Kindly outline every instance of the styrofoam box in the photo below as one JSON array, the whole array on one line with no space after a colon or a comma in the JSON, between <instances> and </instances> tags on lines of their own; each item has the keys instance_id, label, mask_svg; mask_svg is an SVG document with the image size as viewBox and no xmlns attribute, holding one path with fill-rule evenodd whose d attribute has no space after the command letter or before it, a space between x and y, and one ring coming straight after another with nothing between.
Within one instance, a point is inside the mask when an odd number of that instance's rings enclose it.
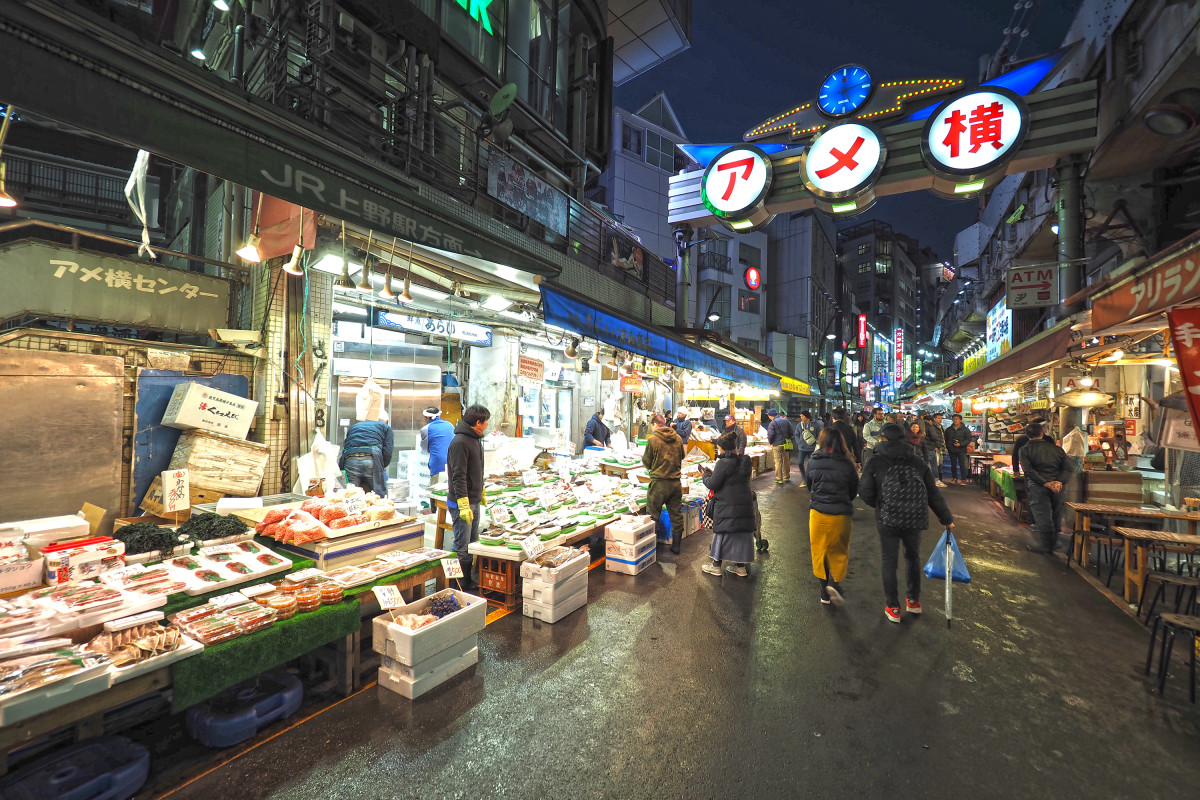
<instances>
[{"instance_id":1,"label":"styrofoam box","mask_svg":"<svg viewBox=\"0 0 1200 800\"><path fill-rule=\"evenodd\" d=\"M478 647L473 647L465 654L419 679L408 678L396 672L381 667L378 676L378 686L399 694L409 699L415 699L477 663L479 656Z\"/></svg>"},{"instance_id":2,"label":"styrofoam box","mask_svg":"<svg viewBox=\"0 0 1200 800\"><path fill-rule=\"evenodd\" d=\"M588 581L589 572L583 571L567 579L554 583L548 583L536 580L525 579L522 583L522 594L524 599L544 604L551 605L572 597L582 588L586 588Z\"/></svg>"},{"instance_id":3,"label":"styrofoam box","mask_svg":"<svg viewBox=\"0 0 1200 800\"><path fill-rule=\"evenodd\" d=\"M111 678L107 664L100 664L85 669L73 676L44 686L8 695L0 701L0 726L8 726L67 704L107 690L111 685Z\"/></svg>"},{"instance_id":4,"label":"styrofoam box","mask_svg":"<svg viewBox=\"0 0 1200 800\"><path fill-rule=\"evenodd\" d=\"M411 666L402 663L386 653L382 655L382 666L390 671L410 680L417 681L431 674L445 665L468 654L471 649L477 647L479 634L472 634L461 642L450 646L429 658ZM394 643L389 642L392 647L394 653Z\"/></svg>"},{"instance_id":5,"label":"styrofoam box","mask_svg":"<svg viewBox=\"0 0 1200 800\"><path fill-rule=\"evenodd\" d=\"M86 520L72 515L59 516L24 520L5 524L19 527L25 537L27 546L35 551L56 541L90 537L90 528Z\"/></svg>"},{"instance_id":6,"label":"styrofoam box","mask_svg":"<svg viewBox=\"0 0 1200 800\"><path fill-rule=\"evenodd\" d=\"M483 629L486 621L487 605L483 598L448 588L396 610L396 613L427 613L433 598L452 593L464 608L413 632L391 622L391 611L373 619L373 649L402 663L411 666L423 661Z\"/></svg>"},{"instance_id":7,"label":"styrofoam box","mask_svg":"<svg viewBox=\"0 0 1200 800\"><path fill-rule=\"evenodd\" d=\"M655 522L653 518L648 516L623 516L616 521L606 526L604 536L606 541L613 541L633 545L655 529Z\"/></svg>"},{"instance_id":8,"label":"styrofoam box","mask_svg":"<svg viewBox=\"0 0 1200 800\"><path fill-rule=\"evenodd\" d=\"M625 561L637 561L648 552L655 551L657 541L655 532L652 527L649 533L640 539L634 544L625 544L621 542L605 541L606 558L615 558Z\"/></svg>"},{"instance_id":9,"label":"styrofoam box","mask_svg":"<svg viewBox=\"0 0 1200 800\"><path fill-rule=\"evenodd\" d=\"M559 602L552 605L538 602L525 598L523 602L523 615L548 623L555 623L587 604L587 588L585 583L583 589Z\"/></svg>"},{"instance_id":10,"label":"styrofoam box","mask_svg":"<svg viewBox=\"0 0 1200 800\"><path fill-rule=\"evenodd\" d=\"M637 575L656 562L656 550L652 550L647 553L639 560L633 562L620 560L610 557L606 559L606 571L615 572L631 575Z\"/></svg>"},{"instance_id":11,"label":"styrofoam box","mask_svg":"<svg viewBox=\"0 0 1200 800\"><path fill-rule=\"evenodd\" d=\"M547 584L554 584L568 580L578 573L586 571L590 563L590 553L585 549L578 556L574 557L555 568L539 566L527 560L521 564L521 575L523 579L541 582Z\"/></svg>"}]
</instances>

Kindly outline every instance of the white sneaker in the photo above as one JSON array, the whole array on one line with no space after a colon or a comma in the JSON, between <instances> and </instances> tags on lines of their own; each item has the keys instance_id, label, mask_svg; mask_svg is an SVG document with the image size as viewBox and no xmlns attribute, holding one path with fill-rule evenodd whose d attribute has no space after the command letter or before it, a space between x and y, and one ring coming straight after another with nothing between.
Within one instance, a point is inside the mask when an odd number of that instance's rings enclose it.
<instances>
[{"instance_id":1,"label":"white sneaker","mask_svg":"<svg viewBox=\"0 0 1200 800\"><path fill-rule=\"evenodd\" d=\"M748 570L743 566L739 565L731 565L725 568L730 573L739 577L748 577Z\"/></svg>"},{"instance_id":2,"label":"white sneaker","mask_svg":"<svg viewBox=\"0 0 1200 800\"><path fill-rule=\"evenodd\" d=\"M939 479L935 481L935 485L939 488L946 488L947 486L948 485L941 480Z\"/></svg>"},{"instance_id":3,"label":"white sneaker","mask_svg":"<svg viewBox=\"0 0 1200 800\"><path fill-rule=\"evenodd\" d=\"M719 566L711 562L702 565L702 571L711 575L721 575L721 570Z\"/></svg>"},{"instance_id":4,"label":"white sneaker","mask_svg":"<svg viewBox=\"0 0 1200 800\"><path fill-rule=\"evenodd\" d=\"M837 588L829 584L826 588L826 592L833 605L840 607L844 602L844 598Z\"/></svg>"}]
</instances>

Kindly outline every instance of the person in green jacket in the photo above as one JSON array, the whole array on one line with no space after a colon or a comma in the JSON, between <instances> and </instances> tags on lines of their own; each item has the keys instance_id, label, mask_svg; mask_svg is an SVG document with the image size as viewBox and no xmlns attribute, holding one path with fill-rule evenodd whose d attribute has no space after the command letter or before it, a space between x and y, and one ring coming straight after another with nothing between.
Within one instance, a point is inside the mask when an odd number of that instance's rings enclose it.
<instances>
[{"instance_id":1,"label":"person in green jacket","mask_svg":"<svg viewBox=\"0 0 1200 800\"><path fill-rule=\"evenodd\" d=\"M652 423L653 429L641 460L651 479L647 497L647 512L656 521L660 518L662 507L666 506L672 529L671 553L679 554L683 529L681 468L684 452L683 439L667 422L664 416L660 414L654 416Z\"/></svg>"}]
</instances>

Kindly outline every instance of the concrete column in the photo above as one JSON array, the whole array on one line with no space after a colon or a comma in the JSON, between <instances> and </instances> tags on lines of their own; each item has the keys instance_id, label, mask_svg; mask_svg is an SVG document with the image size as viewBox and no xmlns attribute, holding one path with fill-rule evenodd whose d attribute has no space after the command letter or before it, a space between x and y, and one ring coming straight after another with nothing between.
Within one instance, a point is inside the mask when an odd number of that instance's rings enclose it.
<instances>
[{"instance_id":1,"label":"concrete column","mask_svg":"<svg viewBox=\"0 0 1200 800\"><path fill-rule=\"evenodd\" d=\"M1081 165L1078 157L1072 156L1060 162L1058 169L1058 194L1057 214L1059 229L1058 250L1060 297L1065 298L1073 295L1083 288L1085 270L1083 260L1083 218ZM1080 424L1079 409L1064 407L1060 412L1060 428L1058 434L1060 438ZM1061 309L1058 319L1064 319L1084 309L1080 302Z\"/></svg>"}]
</instances>

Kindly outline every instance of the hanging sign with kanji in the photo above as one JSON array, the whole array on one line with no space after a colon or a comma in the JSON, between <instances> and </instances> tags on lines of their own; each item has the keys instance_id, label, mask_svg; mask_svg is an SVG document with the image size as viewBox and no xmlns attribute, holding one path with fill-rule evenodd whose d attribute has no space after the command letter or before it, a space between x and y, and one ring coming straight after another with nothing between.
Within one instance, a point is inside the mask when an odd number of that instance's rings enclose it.
<instances>
[{"instance_id":1,"label":"hanging sign with kanji","mask_svg":"<svg viewBox=\"0 0 1200 800\"><path fill-rule=\"evenodd\" d=\"M996 87L988 87L958 96L942 104L928 119L923 131L921 143L923 157L931 172L951 180L966 181L984 177L995 172L1016 153L1024 139L1028 128L1028 115L1023 99L1013 92Z\"/></svg>"},{"instance_id":2,"label":"hanging sign with kanji","mask_svg":"<svg viewBox=\"0 0 1200 800\"><path fill-rule=\"evenodd\" d=\"M1179 370L1181 379L1187 390L1186 394L1194 430L1200 430L1200 307L1170 309L1167 314L1168 318L1171 344Z\"/></svg>"},{"instance_id":3,"label":"hanging sign with kanji","mask_svg":"<svg viewBox=\"0 0 1200 800\"><path fill-rule=\"evenodd\" d=\"M1007 273L1007 307L1011 309L1032 308L1058 305L1060 301L1058 281L1059 269L1057 265L1036 267L1012 267Z\"/></svg>"}]
</instances>

